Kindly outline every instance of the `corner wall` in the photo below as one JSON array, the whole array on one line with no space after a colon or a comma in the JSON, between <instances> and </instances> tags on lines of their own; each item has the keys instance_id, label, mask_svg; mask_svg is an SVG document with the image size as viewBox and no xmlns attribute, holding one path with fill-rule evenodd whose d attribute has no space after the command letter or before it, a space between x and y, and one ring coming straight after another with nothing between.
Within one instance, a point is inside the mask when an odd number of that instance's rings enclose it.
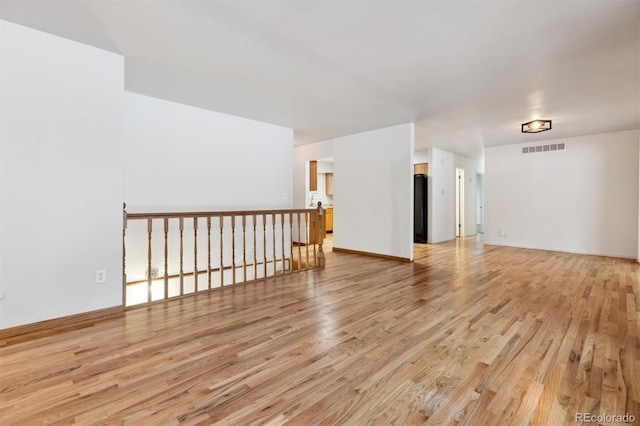
<instances>
[{"instance_id":1,"label":"corner wall","mask_svg":"<svg viewBox=\"0 0 640 426\"><path fill-rule=\"evenodd\" d=\"M413 123L410 123L334 139L334 247L349 249L409 259L413 259L413 169L414 128Z\"/></svg>"},{"instance_id":2,"label":"corner wall","mask_svg":"<svg viewBox=\"0 0 640 426\"><path fill-rule=\"evenodd\" d=\"M638 247L638 209L639 171L638 130L627 131L570 138L543 142L547 144L566 142L566 151L521 154L522 148L533 144L521 144L486 148L485 199L485 243L490 244L631 258L636 258Z\"/></svg>"},{"instance_id":3,"label":"corner wall","mask_svg":"<svg viewBox=\"0 0 640 426\"><path fill-rule=\"evenodd\" d=\"M124 61L121 56L48 34L0 20L0 268L0 329L122 305L122 202L127 201L129 211L206 209L211 210L289 208L292 203L293 130L130 93L124 92ZM96 284L96 270L106 270L107 283Z\"/></svg>"},{"instance_id":4,"label":"corner wall","mask_svg":"<svg viewBox=\"0 0 640 426\"><path fill-rule=\"evenodd\" d=\"M336 247L409 259L413 260L413 123L399 125L296 147L294 157L294 204L296 208L305 208L306 178L306 161L333 156L334 190L334 239L332 244Z\"/></svg>"},{"instance_id":5,"label":"corner wall","mask_svg":"<svg viewBox=\"0 0 640 426\"><path fill-rule=\"evenodd\" d=\"M124 71L121 56L4 21L0 21L0 198L2 206L0 213L0 290L6 296L0 302L0 329L68 315L121 305L122 207L123 175L122 171ZM97 269L107 270L107 282L99 285L95 282Z\"/></svg>"}]
</instances>

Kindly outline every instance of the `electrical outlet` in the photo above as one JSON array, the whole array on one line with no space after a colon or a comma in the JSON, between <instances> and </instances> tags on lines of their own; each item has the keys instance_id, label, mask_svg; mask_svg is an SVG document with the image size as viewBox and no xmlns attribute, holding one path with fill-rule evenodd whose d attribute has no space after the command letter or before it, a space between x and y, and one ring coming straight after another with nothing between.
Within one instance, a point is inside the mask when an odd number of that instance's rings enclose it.
<instances>
[{"instance_id":1,"label":"electrical outlet","mask_svg":"<svg viewBox=\"0 0 640 426\"><path fill-rule=\"evenodd\" d=\"M96 270L96 284L106 283L106 270Z\"/></svg>"},{"instance_id":2,"label":"electrical outlet","mask_svg":"<svg viewBox=\"0 0 640 426\"><path fill-rule=\"evenodd\" d=\"M151 280L155 280L158 278L158 274L159 272L157 268L153 268L153 266L150 271L148 270L145 271L145 275L146 279L152 278L151 279Z\"/></svg>"}]
</instances>

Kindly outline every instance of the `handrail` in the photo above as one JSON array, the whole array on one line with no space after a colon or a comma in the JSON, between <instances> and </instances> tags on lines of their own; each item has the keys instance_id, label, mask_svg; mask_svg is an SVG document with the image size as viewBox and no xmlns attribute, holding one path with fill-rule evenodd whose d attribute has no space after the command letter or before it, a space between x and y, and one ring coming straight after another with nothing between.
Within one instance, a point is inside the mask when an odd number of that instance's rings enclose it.
<instances>
[{"instance_id":1,"label":"handrail","mask_svg":"<svg viewBox=\"0 0 640 426\"><path fill-rule=\"evenodd\" d=\"M325 267L325 261L322 243L324 232L324 211L319 201L316 209L285 209L261 210L128 213L123 204L123 301L125 306L142 305L253 281L262 280L291 273Z\"/></svg>"},{"instance_id":2,"label":"handrail","mask_svg":"<svg viewBox=\"0 0 640 426\"><path fill-rule=\"evenodd\" d=\"M169 212L131 213L127 213L127 219L144 219L153 218L151 219L168 218L210 217L229 216L244 216L256 214L284 214L293 213L316 212L317 208L311 209L286 209L264 210L250 210L228 211L204 211L182 212Z\"/></svg>"}]
</instances>

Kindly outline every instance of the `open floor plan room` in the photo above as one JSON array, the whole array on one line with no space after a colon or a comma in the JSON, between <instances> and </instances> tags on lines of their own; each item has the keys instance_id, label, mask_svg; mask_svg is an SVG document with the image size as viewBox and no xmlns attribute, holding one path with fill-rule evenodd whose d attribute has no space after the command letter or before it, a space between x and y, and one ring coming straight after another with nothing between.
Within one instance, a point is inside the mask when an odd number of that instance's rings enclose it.
<instances>
[{"instance_id":1,"label":"open floor plan room","mask_svg":"<svg viewBox=\"0 0 640 426\"><path fill-rule=\"evenodd\" d=\"M30 340L3 341L0 350L0 423L4 425L45 424L270 424L382 424L549 425L574 424L578 413L640 416L639 265L631 260L484 245L474 237L432 245L415 245L415 261L410 263L342 253L327 253L327 267L323 270L299 273L127 311L122 317L98 322L87 327Z\"/></svg>"}]
</instances>

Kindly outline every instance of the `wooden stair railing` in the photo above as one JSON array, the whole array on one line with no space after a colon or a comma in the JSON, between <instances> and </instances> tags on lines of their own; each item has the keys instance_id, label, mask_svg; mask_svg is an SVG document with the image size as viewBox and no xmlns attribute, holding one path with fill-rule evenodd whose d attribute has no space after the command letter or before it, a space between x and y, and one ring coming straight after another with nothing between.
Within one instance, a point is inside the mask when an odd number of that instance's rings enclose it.
<instances>
[{"instance_id":1,"label":"wooden stair railing","mask_svg":"<svg viewBox=\"0 0 640 426\"><path fill-rule=\"evenodd\" d=\"M325 261L322 245L324 211L319 201L317 209L300 209L158 213L127 213L125 204L123 215L123 303L126 308L185 296L243 283L324 267Z\"/></svg>"}]
</instances>

